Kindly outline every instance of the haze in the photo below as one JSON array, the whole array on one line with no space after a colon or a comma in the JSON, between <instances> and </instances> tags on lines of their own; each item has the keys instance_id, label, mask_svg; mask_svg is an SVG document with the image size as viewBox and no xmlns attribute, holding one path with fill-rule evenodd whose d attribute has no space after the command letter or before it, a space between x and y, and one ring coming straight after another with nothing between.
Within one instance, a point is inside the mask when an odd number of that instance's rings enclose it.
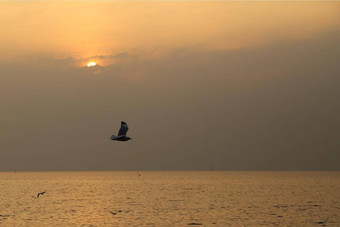
<instances>
[{"instance_id":1,"label":"haze","mask_svg":"<svg viewBox=\"0 0 340 227\"><path fill-rule=\"evenodd\" d=\"M339 170L340 162L339 124L340 26L340 2L95 2L78 2L0 2L0 122L0 171L27 170L284 170ZM122 120L128 123L130 129L127 135L135 139L127 142L114 142L109 140L110 136L117 133ZM93 67L86 67L91 60L98 64Z\"/></svg>"}]
</instances>

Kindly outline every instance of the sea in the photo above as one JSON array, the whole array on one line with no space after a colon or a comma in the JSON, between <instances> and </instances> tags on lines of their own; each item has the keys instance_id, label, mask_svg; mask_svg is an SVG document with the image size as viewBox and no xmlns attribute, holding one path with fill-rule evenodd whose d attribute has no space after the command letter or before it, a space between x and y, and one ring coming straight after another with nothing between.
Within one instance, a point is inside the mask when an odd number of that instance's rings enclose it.
<instances>
[{"instance_id":1,"label":"sea","mask_svg":"<svg viewBox=\"0 0 340 227\"><path fill-rule=\"evenodd\" d=\"M124 172L114 171L112 172L0 172L0 226L340 226L340 172L242 172L214 171L182 171L164 172L132 171ZM37 196L40 191L44 193Z\"/></svg>"}]
</instances>

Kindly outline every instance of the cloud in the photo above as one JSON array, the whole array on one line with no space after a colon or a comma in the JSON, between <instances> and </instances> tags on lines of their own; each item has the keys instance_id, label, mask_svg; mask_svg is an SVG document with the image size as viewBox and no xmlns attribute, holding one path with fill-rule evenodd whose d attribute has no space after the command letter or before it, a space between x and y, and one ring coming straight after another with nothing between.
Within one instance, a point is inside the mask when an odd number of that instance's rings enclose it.
<instances>
[{"instance_id":1,"label":"cloud","mask_svg":"<svg viewBox=\"0 0 340 227\"><path fill-rule=\"evenodd\" d=\"M213 161L215 169L240 170L338 170L339 150L336 123L339 115L338 94L338 84L340 49L339 31L321 33L305 41L278 42L255 48L246 48L234 50L205 51L183 48L155 58L130 57L129 53L121 55L102 56L103 60L124 58L129 60L99 67L101 71L97 76L82 67L60 67L79 61L73 58L62 59L46 58L42 60L36 59L36 65L9 65L0 63L0 102L3 108L0 113L2 146L3 156L8 158L0 160L0 165L4 170L12 168L29 170L44 169L84 170L91 165L94 170L109 169L187 169L209 169ZM112 146L107 139L116 129L115 122L123 119L129 123L131 136L136 139L133 143L117 148L118 152L112 152ZM27 154L28 161L18 163L17 158ZM35 67L44 61L45 67ZM43 161L35 162L37 156ZM16 142L19 137L22 143ZM65 157L70 161L66 164Z\"/></svg>"},{"instance_id":2,"label":"cloud","mask_svg":"<svg viewBox=\"0 0 340 227\"><path fill-rule=\"evenodd\" d=\"M241 48L252 48L270 43L308 39L321 31L328 31L339 27L339 4L335 2L317 4L306 2L257 2L242 4L235 2L150 2L146 4L142 2L90 2L49 2L42 4L35 2L23 2L19 4L10 2L0 2L0 25L1 29L0 48L4 54L0 56L1 61L11 62L26 61L31 55L47 53L53 53L55 58L63 59L71 57L75 59L86 59L90 56L96 56L101 60L120 60L134 53L139 57L148 58L156 58L182 48L189 48L201 51L243 49Z\"/></svg>"}]
</instances>

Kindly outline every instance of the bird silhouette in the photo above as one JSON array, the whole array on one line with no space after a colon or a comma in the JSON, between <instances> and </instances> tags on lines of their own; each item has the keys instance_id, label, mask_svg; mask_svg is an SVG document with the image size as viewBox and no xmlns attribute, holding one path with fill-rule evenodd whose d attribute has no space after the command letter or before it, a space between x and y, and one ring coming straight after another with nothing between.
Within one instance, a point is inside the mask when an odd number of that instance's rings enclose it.
<instances>
[{"instance_id":1,"label":"bird silhouette","mask_svg":"<svg viewBox=\"0 0 340 227\"><path fill-rule=\"evenodd\" d=\"M131 138L127 136L126 136L128 129L128 125L123 121L121 121L121 127L118 133L118 136L113 135L109 138L112 140L119 141L125 141L132 140L132 138Z\"/></svg>"},{"instance_id":2,"label":"bird silhouette","mask_svg":"<svg viewBox=\"0 0 340 227\"><path fill-rule=\"evenodd\" d=\"M117 215L115 214L120 213L123 211L121 210L119 210L115 212L109 211L109 213L111 213L113 215Z\"/></svg>"},{"instance_id":3,"label":"bird silhouette","mask_svg":"<svg viewBox=\"0 0 340 227\"><path fill-rule=\"evenodd\" d=\"M45 192L41 192L37 194L37 198L39 198L40 195L43 195L47 192L43 191Z\"/></svg>"}]
</instances>

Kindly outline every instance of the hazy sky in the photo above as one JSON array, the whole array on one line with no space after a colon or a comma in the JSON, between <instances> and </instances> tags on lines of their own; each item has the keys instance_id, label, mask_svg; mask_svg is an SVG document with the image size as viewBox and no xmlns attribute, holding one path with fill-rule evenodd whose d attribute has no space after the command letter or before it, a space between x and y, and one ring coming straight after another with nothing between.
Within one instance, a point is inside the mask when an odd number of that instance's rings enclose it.
<instances>
[{"instance_id":1,"label":"hazy sky","mask_svg":"<svg viewBox=\"0 0 340 227\"><path fill-rule=\"evenodd\" d=\"M340 170L340 101L340 2L116 2L112 1L94 2L29 2L0 2L0 170L208 170L213 168L217 170ZM118 132L122 120L126 121L130 128L128 135L134 140L126 142L109 141L110 136ZM85 67L90 60L98 63L96 67Z\"/></svg>"}]
</instances>

